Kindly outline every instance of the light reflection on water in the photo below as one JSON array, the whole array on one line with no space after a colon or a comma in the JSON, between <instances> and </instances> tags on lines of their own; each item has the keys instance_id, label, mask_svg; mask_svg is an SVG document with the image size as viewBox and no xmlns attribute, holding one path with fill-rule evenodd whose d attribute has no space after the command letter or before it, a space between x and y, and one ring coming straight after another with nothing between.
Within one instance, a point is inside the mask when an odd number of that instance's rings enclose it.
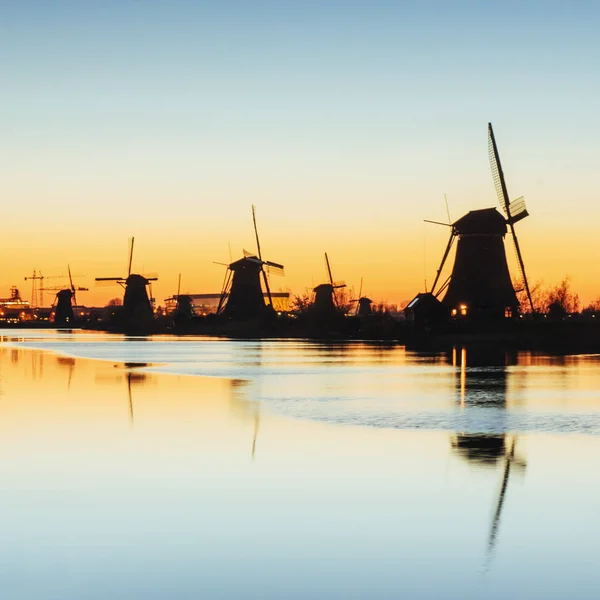
<instances>
[{"instance_id":1,"label":"light reflection on water","mask_svg":"<svg viewBox=\"0 0 600 600\"><path fill-rule=\"evenodd\" d=\"M597 424L599 378L597 357L547 357L492 352L477 357L463 351L419 356L394 346L327 346L298 342L251 342L143 340L123 341L110 336L40 332L14 342L6 331L0 351L0 503L3 522L0 532L0 589L6 598L390 598L533 598L596 597L600 543L598 466L600 441Z\"/></svg>"},{"instance_id":2,"label":"light reflection on water","mask_svg":"<svg viewBox=\"0 0 600 600\"><path fill-rule=\"evenodd\" d=\"M339 424L408 429L434 429L495 434L535 431L600 434L600 407L597 391L600 387L600 356L541 356L492 349L478 354L460 348L447 353L425 354L406 352L403 347L388 345L347 344L327 345L300 341L235 341L188 339L183 343L174 338L130 339L125 343L117 336L81 333L54 335L43 332L36 338L24 338L16 343L20 346L47 349L85 358L148 364L151 371L242 380L248 382L245 398L261 402L265 408L280 415Z\"/></svg>"}]
</instances>

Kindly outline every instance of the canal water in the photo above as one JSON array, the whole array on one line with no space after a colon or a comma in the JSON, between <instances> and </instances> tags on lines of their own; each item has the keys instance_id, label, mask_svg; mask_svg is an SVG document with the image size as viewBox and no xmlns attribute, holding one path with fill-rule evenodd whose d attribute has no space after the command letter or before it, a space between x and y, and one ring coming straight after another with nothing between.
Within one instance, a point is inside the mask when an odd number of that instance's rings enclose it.
<instances>
[{"instance_id":1,"label":"canal water","mask_svg":"<svg viewBox=\"0 0 600 600\"><path fill-rule=\"evenodd\" d=\"M298 341L231 341L196 338L125 338L96 333L4 330L0 332L0 597L13 599L370 598L597 598L600 581L600 356L549 356L493 350L476 354L459 347L445 353L417 354L395 345L358 344L327 345Z\"/></svg>"}]
</instances>

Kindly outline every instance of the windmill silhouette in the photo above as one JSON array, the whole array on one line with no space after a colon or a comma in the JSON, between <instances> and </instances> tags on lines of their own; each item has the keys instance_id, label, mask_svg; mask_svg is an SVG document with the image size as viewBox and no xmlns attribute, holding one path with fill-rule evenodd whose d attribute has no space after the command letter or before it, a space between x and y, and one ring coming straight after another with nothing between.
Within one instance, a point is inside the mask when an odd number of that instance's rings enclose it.
<instances>
[{"instance_id":1,"label":"windmill silhouette","mask_svg":"<svg viewBox=\"0 0 600 600\"><path fill-rule=\"evenodd\" d=\"M62 326L71 324L76 320L80 319L79 309L76 296L76 291L89 291L87 287L75 286L73 281L73 277L71 272L70 265L68 265L68 270L69 286L60 286L41 288L43 290L56 292L55 300L53 304L54 312L54 323L58 326Z\"/></svg>"},{"instance_id":2,"label":"windmill silhouette","mask_svg":"<svg viewBox=\"0 0 600 600\"><path fill-rule=\"evenodd\" d=\"M356 303L354 312L355 316L363 317L372 313L371 308L372 300L366 296L362 296L363 282L363 278L361 277L358 297L349 301L351 303Z\"/></svg>"},{"instance_id":3,"label":"windmill silhouette","mask_svg":"<svg viewBox=\"0 0 600 600\"><path fill-rule=\"evenodd\" d=\"M327 252L325 252L325 262L328 279L328 283L324 283L316 286L313 290L314 294L313 310L318 313L324 315L336 313L339 305L338 298L336 294L336 290L346 287L345 281L334 282L333 276Z\"/></svg>"},{"instance_id":4,"label":"windmill silhouette","mask_svg":"<svg viewBox=\"0 0 600 600\"><path fill-rule=\"evenodd\" d=\"M267 273L277 275L284 275L284 266L275 262L263 259L257 226L255 205L252 205L252 216L257 248L257 253L244 251L244 257L227 265L225 278L217 311L216 312L234 320L241 320L259 318L269 312L273 312L273 302ZM261 282L262 278L267 299L266 304Z\"/></svg>"},{"instance_id":5,"label":"windmill silhouette","mask_svg":"<svg viewBox=\"0 0 600 600\"><path fill-rule=\"evenodd\" d=\"M142 332L149 328L154 319L154 313L147 288L151 288L151 282L159 279L155 276L149 276L132 273L132 265L134 246L134 238L132 237L130 241L130 246L128 256L127 277L103 277L95 278L96 282L114 282L125 288L122 309L119 315L119 321L122 328Z\"/></svg>"},{"instance_id":6,"label":"windmill silhouette","mask_svg":"<svg viewBox=\"0 0 600 600\"><path fill-rule=\"evenodd\" d=\"M496 208L473 210L451 224L437 223L451 227L450 236L430 293L436 298L445 292L442 302L454 317L515 318L518 314L520 307L510 276L504 244L507 226L511 232L519 270L531 309L534 310L521 251L514 225L529 215L523 198L510 202L491 123L488 123L488 147L493 178L503 216ZM455 240L458 240L452 273L442 285L438 287L443 269Z\"/></svg>"}]
</instances>

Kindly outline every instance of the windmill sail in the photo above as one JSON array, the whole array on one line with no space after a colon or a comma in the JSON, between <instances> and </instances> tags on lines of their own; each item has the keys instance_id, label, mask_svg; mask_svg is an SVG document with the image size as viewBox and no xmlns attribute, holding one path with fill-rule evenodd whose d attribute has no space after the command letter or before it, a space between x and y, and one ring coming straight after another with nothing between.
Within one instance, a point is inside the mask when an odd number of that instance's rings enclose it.
<instances>
[{"instance_id":1,"label":"windmill sail","mask_svg":"<svg viewBox=\"0 0 600 600\"><path fill-rule=\"evenodd\" d=\"M505 180L493 131L492 124L488 122L488 151L493 180L500 206L506 216L507 222L511 230L519 270L522 282L527 294L530 306L532 312L535 312L532 298L525 271L525 268L517 236L515 231L514 224L529 215L522 197L511 203L508 194Z\"/></svg>"}]
</instances>

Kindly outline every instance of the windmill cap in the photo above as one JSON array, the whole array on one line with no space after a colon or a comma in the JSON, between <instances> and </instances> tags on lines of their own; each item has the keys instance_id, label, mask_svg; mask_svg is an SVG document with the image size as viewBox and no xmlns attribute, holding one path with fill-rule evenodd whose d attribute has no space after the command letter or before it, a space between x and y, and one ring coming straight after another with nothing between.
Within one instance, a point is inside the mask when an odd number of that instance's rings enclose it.
<instances>
[{"instance_id":1,"label":"windmill cap","mask_svg":"<svg viewBox=\"0 0 600 600\"><path fill-rule=\"evenodd\" d=\"M229 269L233 270L249 268L258 271L262 268L263 262L255 256L247 256L240 259L229 264Z\"/></svg>"},{"instance_id":2,"label":"windmill cap","mask_svg":"<svg viewBox=\"0 0 600 600\"><path fill-rule=\"evenodd\" d=\"M334 288L335 287L328 283L323 283L325 284L320 284L316 286L313 290L315 292L325 292L332 293Z\"/></svg>"},{"instance_id":3,"label":"windmill cap","mask_svg":"<svg viewBox=\"0 0 600 600\"><path fill-rule=\"evenodd\" d=\"M155 279L153 278L147 278L142 275L136 274L132 274L127 277L126 282L127 285L135 284L136 283L145 285L150 281Z\"/></svg>"},{"instance_id":4,"label":"windmill cap","mask_svg":"<svg viewBox=\"0 0 600 600\"><path fill-rule=\"evenodd\" d=\"M505 235L507 230L505 217L499 211L494 208L481 209L470 211L454 223L453 228L458 235L471 234Z\"/></svg>"}]
</instances>

